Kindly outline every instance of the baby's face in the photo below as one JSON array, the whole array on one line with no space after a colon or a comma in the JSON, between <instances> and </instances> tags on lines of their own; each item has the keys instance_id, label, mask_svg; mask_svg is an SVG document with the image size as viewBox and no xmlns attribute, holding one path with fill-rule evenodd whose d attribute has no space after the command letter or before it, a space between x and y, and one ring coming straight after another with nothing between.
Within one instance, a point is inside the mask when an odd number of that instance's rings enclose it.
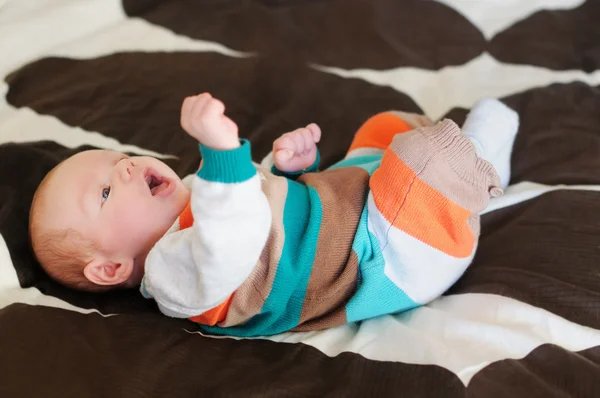
<instances>
[{"instance_id":1,"label":"baby's face","mask_svg":"<svg viewBox=\"0 0 600 398\"><path fill-rule=\"evenodd\" d=\"M116 259L128 257L141 260L154 244L171 226L189 201L189 192L175 172L162 162L150 157L128 157L123 154L110 151L94 150L82 152L66 160L55 172L50 182L46 193L50 209L45 216L45 223L56 229L73 228L95 244L103 253ZM141 270L138 271L134 279L141 279Z\"/></svg>"}]
</instances>

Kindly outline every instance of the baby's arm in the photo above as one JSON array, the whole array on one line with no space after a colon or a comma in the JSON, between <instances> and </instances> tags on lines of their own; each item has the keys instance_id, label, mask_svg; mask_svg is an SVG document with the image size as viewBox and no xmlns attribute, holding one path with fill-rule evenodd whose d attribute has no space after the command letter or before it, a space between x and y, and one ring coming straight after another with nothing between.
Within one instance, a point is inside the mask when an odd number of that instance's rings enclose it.
<instances>
[{"instance_id":1,"label":"baby's arm","mask_svg":"<svg viewBox=\"0 0 600 398\"><path fill-rule=\"evenodd\" d=\"M182 125L189 134L199 140L204 163L192 182L191 210L194 220L192 227L169 234L162 238L149 253L146 263L146 273L142 289L145 295L156 300L162 312L170 316L183 318L196 317L223 304L248 277L257 263L268 238L271 222L271 213L268 201L261 188L261 181L251 161L250 144L246 141L240 141L237 135L237 126L223 114L224 109L222 103L206 94L189 100L193 104L184 104L182 111Z\"/></svg>"}]
</instances>

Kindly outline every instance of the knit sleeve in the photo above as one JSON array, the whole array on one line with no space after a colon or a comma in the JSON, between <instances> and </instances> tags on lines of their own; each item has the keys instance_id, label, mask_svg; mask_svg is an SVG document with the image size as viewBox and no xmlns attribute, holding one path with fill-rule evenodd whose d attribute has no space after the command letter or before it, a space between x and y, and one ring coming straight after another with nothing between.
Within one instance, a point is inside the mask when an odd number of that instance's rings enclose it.
<instances>
[{"instance_id":1,"label":"knit sleeve","mask_svg":"<svg viewBox=\"0 0 600 398\"><path fill-rule=\"evenodd\" d=\"M251 160L250 142L242 141L242 146L232 151L217 151L201 146L203 164L192 183L191 207L194 220L193 226L164 236L149 253L146 262L146 272L141 290L144 295L155 299L162 312L169 316L183 318L194 317L223 305L233 293L248 277L256 265L269 235L271 220L271 212L268 201L261 187L261 181Z\"/></svg>"}]
</instances>

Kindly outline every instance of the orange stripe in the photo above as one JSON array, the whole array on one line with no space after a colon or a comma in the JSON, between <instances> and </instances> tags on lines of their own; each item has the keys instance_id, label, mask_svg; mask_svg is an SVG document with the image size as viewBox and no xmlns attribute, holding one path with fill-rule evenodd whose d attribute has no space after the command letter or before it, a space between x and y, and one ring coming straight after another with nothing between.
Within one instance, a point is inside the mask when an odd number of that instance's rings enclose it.
<instances>
[{"instance_id":1,"label":"orange stripe","mask_svg":"<svg viewBox=\"0 0 600 398\"><path fill-rule=\"evenodd\" d=\"M197 316L188 318L192 321L201 324L213 326L225 319L232 300L233 294L232 294L220 305Z\"/></svg>"},{"instance_id":2,"label":"orange stripe","mask_svg":"<svg viewBox=\"0 0 600 398\"><path fill-rule=\"evenodd\" d=\"M180 215L179 219L180 229L181 230L191 227L193 224L194 220L191 208L191 202L188 203L188 204Z\"/></svg>"},{"instance_id":3,"label":"orange stripe","mask_svg":"<svg viewBox=\"0 0 600 398\"><path fill-rule=\"evenodd\" d=\"M366 121L359 129L356 134L348 152L360 148L373 148L384 149L388 147L395 135L412 130L412 127L403 120L397 116L389 113L379 113Z\"/></svg>"},{"instance_id":4,"label":"orange stripe","mask_svg":"<svg viewBox=\"0 0 600 398\"><path fill-rule=\"evenodd\" d=\"M375 203L381 214L395 227L431 246L451 256L458 258L465 258L471 255L475 241L474 235L468 224L468 220L472 213L449 199L421 180L414 171L392 152L387 151L382 160L381 166L373 175L370 181L370 185Z\"/></svg>"}]
</instances>

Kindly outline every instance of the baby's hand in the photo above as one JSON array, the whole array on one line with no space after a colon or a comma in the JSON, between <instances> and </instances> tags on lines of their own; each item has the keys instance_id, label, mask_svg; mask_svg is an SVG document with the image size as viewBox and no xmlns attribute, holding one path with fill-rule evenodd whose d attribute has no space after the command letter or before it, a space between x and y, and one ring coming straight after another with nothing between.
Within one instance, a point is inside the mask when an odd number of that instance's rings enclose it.
<instances>
[{"instance_id":1,"label":"baby's hand","mask_svg":"<svg viewBox=\"0 0 600 398\"><path fill-rule=\"evenodd\" d=\"M317 148L316 144L320 141L321 135L321 131L318 125L312 123L304 128L300 128L289 133L284 134L273 143L273 157L275 165L278 169L284 172L296 172L307 168L314 164L317 154Z\"/></svg>"},{"instance_id":2,"label":"baby's hand","mask_svg":"<svg viewBox=\"0 0 600 398\"><path fill-rule=\"evenodd\" d=\"M181 125L186 132L205 146L217 150L230 150L239 147L238 126L230 119L224 115L225 107L223 103L217 99L213 98L209 93L205 93L198 95L185 98L182 105L181 114Z\"/></svg>"}]
</instances>

